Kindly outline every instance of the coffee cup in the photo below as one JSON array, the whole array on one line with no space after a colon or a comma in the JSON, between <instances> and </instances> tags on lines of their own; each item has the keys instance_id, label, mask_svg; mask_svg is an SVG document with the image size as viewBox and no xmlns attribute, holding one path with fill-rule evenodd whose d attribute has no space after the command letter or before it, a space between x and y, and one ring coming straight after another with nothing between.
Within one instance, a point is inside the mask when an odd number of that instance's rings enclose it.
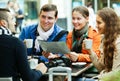
<instances>
[{"instance_id":1,"label":"coffee cup","mask_svg":"<svg viewBox=\"0 0 120 81\"><path fill-rule=\"evenodd\" d=\"M31 69L35 69L38 64L38 59L35 59L33 58L29 60L29 64Z\"/></svg>"},{"instance_id":2,"label":"coffee cup","mask_svg":"<svg viewBox=\"0 0 120 81\"><path fill-rule=\"evenodd\" d=\"M25 39L24 42L26 46L26 48L32 48L33 44L33 39Z\"/></svg>"},{"instance_id":3,"label":"coffee cup","mask_svg":"<svg viewBox=\"0 0 120 81\"><path fill-rule=\"evenodd\" d=\"M91 49L92 48L92 44L93 40L91 39L85 39L84 41L85 47L85 49Z\"/></svg>"}]
</instances>

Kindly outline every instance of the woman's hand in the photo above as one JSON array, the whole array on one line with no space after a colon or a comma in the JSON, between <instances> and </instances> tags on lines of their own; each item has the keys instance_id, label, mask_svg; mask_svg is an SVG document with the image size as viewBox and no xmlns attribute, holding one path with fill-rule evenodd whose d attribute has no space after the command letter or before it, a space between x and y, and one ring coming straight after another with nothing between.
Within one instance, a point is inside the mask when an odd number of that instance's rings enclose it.
<instances>
[{"instance_id":1,"label":"woman's hand","mask_svg":"<svg viewBox=\"0 0 120 81\"><path fill-rule=\"evenodd\" d=\"M84 39L82 45L82 49L86 50L90 53L92 49L92 48L91 44L90 46L88 45L90 44L85 41L89 39ZM90 43L91 43L91 42L90 41Z\"/></svg>"},{"instance_id":2,"label":"woman's hand","mask_svg":"<svg viewBox=\"0 0 120 81\"><path fill-rule=\"evenodd\" d=\"M71 60L76 62L78 58L79 54L78 54L74 52L70 52L69 56Z\"/></svg>"}]
</instances>

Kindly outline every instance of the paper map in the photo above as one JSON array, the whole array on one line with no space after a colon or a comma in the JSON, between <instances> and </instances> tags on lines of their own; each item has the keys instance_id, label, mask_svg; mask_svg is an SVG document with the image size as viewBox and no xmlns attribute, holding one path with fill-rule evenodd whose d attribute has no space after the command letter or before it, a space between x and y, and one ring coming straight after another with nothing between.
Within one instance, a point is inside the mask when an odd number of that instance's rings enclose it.
<instances>
[{"instance_id":1,"label":"paper map","mask_svg":"<svg viewBox=\"0 0 120 81\"><path fill-rule=\"evenodd\" d=\"M44 51L58 54L65 54L70 53L70 51L67 46L65 42L47 42L39 41L41 47Z\"/></svg>"}]
</instances>

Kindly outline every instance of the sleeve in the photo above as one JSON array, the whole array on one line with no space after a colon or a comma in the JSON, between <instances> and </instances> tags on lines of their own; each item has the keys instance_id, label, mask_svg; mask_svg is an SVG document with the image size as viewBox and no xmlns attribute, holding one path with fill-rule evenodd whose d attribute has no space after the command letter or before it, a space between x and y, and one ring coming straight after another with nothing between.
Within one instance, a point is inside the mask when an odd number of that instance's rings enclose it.
<instances>
[{"instance_id":1,"label":"sleeve","mask_svg":"<svg viewBox=\"0 0 120 81\"><path fill-rule=\"evenodd\" d=\"M100 57L99 59L98 57L94 51L92 51L90 57L90 58L92 61L92 62L99 72L101 72L104 68L105 67L103 63L103 54L101 52Z\"/></svg>"},{"instance_id":2,"label":"sleeve","mask_svg":"<svg viewBox=\"0 0 120 81\"><path fill-rule=\"evenodd\" d=\"M90 56L87 52L86 54L82 53L80 54L79 55L77 61L82 62L91 62ZM100 54L99 50L96 50L95 52L97 56L95 57L98 58L99 57L100 59Z\"/></svg>"},{"instance_id":3,"label":"sleeve","mask_svg":"<svg viewBox=\"0 0 120 81\"><path fill-rule=\"evenodd\" d=\"M31 33L30 35L30 31L29 26L25 27L24 27L21 32L19 36L19 39L23 41L25 41L23 40L28 38L29 40ZM31 55L33 52L32 48L27 48L27 55ZM32 27L31 25L30 27Z\"/></svg>"},{"instance_id":4,"label":"sleeve","mask_svg":"<svg viewBox=\"0 0 120 81\"><path fill-rule=\"evenodd\" d=\"M92 47L95 52L99 58L100 56L99 49L101 41L101 37L99 33L95 32L94 34L95 34L93 38L93 47Z\"/></svg>"},{"instance_id":5,"label":"sleeve","mask_svg":"<svg viewBox=\"0 0 120 81\"><path fill-rule=\"evenodd\" d=\"M102 81L111 81L114 80L114 81L119 81L120 79L119 75L120 75L120 60L119 59L120 58L120 38L118 38L115 44L116 45L116 52L114 53L114 56L113 56L113 66L112 66L112 71L109 72L103 72L104 70L100 73L100 75L98 77L100 78L100 80L102 80ZM100 65L100 60L96 62L98 63L98 66L102 66ZM102 72L103 72L103 73Z\"/></svg>"},{"instance_id":6,"label":"sleeve","mask_svg":"<svg viewBox=\"0 0 120 81\"><path fill-rule=\"evenodd\" d=\"M97 57L100 57L99 47L100 45L101 39L100 35L96 32L97 31L91 30L91 33L90 31L88 36L92 39L93 39L93 45L92 48L94 52L95 50L95 55L96 53ZM82 49L82 53L80 55L79 53L78 61L79 61L82 62L80 61L85 62L91 62L91 60L89 56L90 56L87 50Z\"/></svg>"},{"instance_id":7,"label":"sleeve","mask_svg":"<svg viewBox=\"0 0 120 81\"><path fill-rule=\"evenodd\" d=\"M113 57L113 63L112 70L114 70L120 68L120 59L119 61L120 57L120 38L118 38L116 42L116 51Z\"/></svg>"},{"instance_id":8,"label":"sleeve","mask_svg":"<svg viewBox=\"0 0 120 81\"><path fill-rule=\"evenodd\" d=\"M69 32L66 39L66 43L69 49L71 50L72 48L72 32L73 31Z\"/></svg>"},{"instance_id":9,"label":"sleeve","mask_svg":"<svg viewBox=\"0 0 120 81\"><path fill-rule=\"evenodd\" d=\"M43 74L39 71L30 69L27 58L27 54L26 49L23 43L19 40L17 40L15 50L16 48L16 55L15 55L17 67L18 68L18 72L19 72L23 81L38 81L42 75Z\"/></svg>"},{"instance_id":10,"label":"sleeve","mask_svg":"<svg viewBox=\"0 0 120 81\"><path fill-rule=\"evenodd\" d=\"M19 36L19 39L23 41L25 38L25 28L23 28Z\"/></svg>"},{"instance_id":11,"label":"sleeve","mask_svg":"<svg viewBox=\"0 0 120 81\"><path fill-rule=\"evenodd\" d=\"M81 54L83 53L79 54L77 61L80 62L91 62L90 57L89 59L89 54Z\"/></svg>"}]
</instances>

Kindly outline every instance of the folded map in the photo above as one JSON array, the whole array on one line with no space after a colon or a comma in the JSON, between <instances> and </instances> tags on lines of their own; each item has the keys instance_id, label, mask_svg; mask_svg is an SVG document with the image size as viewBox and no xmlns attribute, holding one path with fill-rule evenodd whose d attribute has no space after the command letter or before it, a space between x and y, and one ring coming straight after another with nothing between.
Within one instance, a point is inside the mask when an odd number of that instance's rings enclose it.
<instances>
[{"instance_id":1,"label":"folded map","mask_svg":"<svg viewBox=\"0 0 120 81\"><path fill-rule=\"evenodd\" d=\"M58 54L65 54L70 53L70 51L67 46L65 42L57 42L59 41L55 42L51 42L39 41L39 43L41 47L44 51L53 53Z\"/></svg>"}]
</instances>

